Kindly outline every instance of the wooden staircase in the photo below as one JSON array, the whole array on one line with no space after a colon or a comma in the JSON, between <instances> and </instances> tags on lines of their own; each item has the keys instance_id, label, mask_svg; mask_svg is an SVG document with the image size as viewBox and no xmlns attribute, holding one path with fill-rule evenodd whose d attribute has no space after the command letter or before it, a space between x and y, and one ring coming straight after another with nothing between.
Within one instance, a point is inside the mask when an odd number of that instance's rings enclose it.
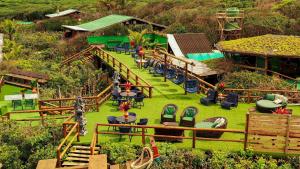
<instances>
[{"instance_id":1,"label":"wooden staircase","mask_svg":"<svg viewBox=\"0 0 300 169\"><path fill-rule=\"evenodd\" d=\"M89 163L89 159L91 155L90 154L90 147L88 146L79 145L75 145L71 147L69 153L67 154L65 159L62 164L63 167L78 166L87 166ZM94 154L97 155L100 153L100 147L96 147L94 151Z\"/></svg>"},{"instance_id":2,"label":"wooden staircase","mask_svg":"<svg viewBox=\"0 0 300 169\"><path fill-rule=\"evenodd\" d=\"M62 61L61 66L69 64L74 61L76 60L80 60L84 62L86 62L92 59L93 58L93 54L92 52L95 48L95 46L91 46L75 54L70 57L69 57Z\"/></svg>"}]
</instances>

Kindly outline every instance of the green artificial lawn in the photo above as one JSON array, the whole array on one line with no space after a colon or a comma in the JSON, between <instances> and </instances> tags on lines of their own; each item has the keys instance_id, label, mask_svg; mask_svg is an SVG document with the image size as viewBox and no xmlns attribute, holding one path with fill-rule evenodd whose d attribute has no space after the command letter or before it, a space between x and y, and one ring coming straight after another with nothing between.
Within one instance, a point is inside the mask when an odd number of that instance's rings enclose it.
<instances>
[{"instance_id":1,"label":"green artificial lawn","mask_svg":"<svg viewBox=\"0 0 300 169\"><path fill-rule=\"evenodd\" d=\"M160 125L160 115L164 105L171 103L176 104L179 108L176 118L179 123L181 112L188 106L195 106L200 110L196 118L196 122L212 117L220 116L228 118L228 129L239 129L243 130L245 127L245 121L247 109L256 105L250 104L240 103L237 108L233 108L232 110L227 110L221 109L219 104L210 106L204 106L199 103L199 99L204 95L192 94L184 95L183 87L176 85L170 81L164 82L162 77L155 77L147 72L149 71L145 69L138 69L136 64L130 55L112 53L110 54L117 57L121 62L125 64L133 71L153 86L154 85L153 98L147 98L144 100L145 106L140 109L133 108L128 111L137 113L137 121L141 118L149 118L149 125ZM81 143L90 143L96 123L107 123L107 116L122 116L123 112L117 111L117 106L112 106L112 101L108 101L102 105L99 112L86 113L88 134L85 136L81 137ZM196 149L201 150L211 149L216 150L235 151L243 149L243 143L235 143L211 141L197 141L196 145ZM119 142L119 136L117 135L99 135L99 142ZM244 137L242 134L224 133L222 138L227 139L241 139ZM184 140L184 143L174 143L179 147L191 148L192 144L192 140ZM134 136L131 142L141 144L141 136ZM293 114L300 114L299 107L292 106L288 108L294 109ZM128 136L124 135L121 141L129 142ZM184 136L192 136L191 131L186 131ZM100 130L107 131L107 127L100 127ZM147 133L153 133L153 129L149 129Z\"/></svg>"}]
</instances>

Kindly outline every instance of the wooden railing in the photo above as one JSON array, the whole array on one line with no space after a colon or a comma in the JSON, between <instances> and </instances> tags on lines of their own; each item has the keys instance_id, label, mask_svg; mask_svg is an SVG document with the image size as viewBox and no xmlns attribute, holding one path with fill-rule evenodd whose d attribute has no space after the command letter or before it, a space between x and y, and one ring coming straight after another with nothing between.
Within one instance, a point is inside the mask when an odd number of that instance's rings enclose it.
<instances>
[{"instance_id":1,"label":"wooden railing","mask_svg":"<svg viewBox=\"0 0 300 169\"><path fill-rule=\"evenodd\" d=\"M193 62L188 59L177 57L171 54L166 51L162 50L155 50L157 51L152 51L155 57L154 59L158 60L161 62L166 64L167 62L168 67L175 68L173 69L178 69L178 66L173 64L171 63L173 62L168 62L168 59L171 58L177 60L177 61L185 63L185 68L179 67L185 75L186 77L191 78L199 80L198 81L200 92L206 93L205 92L209 89L213 89L214 87L215 86L211 84L202 79L198 76L192 72L188 70L188 65L193 66L194 66L194 62ZM165 75L166 77L166 74ZM165 79L166 81L166 78Z\"/></svg>"},{"instance_id":2,"label":"wooden railing","mask_svg":"<svg viewBox=\"0 0 300 169\"><path fill-rule=\"evenodd\" d=\"M99 111L99 106L111 96L111 92L113 85L114 84L111 84L104 90L97 95L96 96L82 97L86 104L85 105L87 109L94 108L98 111ZM48 109L49 107L64 108L73 108L76 98L60 98L56 99L38 100L39 109L43 110L44 109ZM47 105L49 106L46 106Z\"/></svg>"},{"instance_id":3,"label":"wooden railing","mask_svg":"<svg viewBox=\"0 0 300 169\"><path fill-rule=\"evenodd\" d=\"M142 139L142 144L145 144L147 135L149 137L171 138L176 139L192 139L192 148L196 148L196 141L200 140L211 141L232 142L243 143L245 149L247 133L243 130L231 129L226 129L196 128L183 127L151 126L138 125L116 124L101 124L97 123L95 127L95 132L93 136L90 147L91 151L91 155L95 147L98 142L98 135L102 134L123 135L136 136L140 136ZM196 131L217 132L232 133L239 134L243 134L244 138L236 139L211 138L208 138L196 137ZM192 136L179 136L165 135L147 134L150 133L150 129L154 129L152 130L158 129L177 130L190 131L193 133ZM133 129L141 129L141 132L121 133L117 131L115 132L109 132L105 130L103 130L99 131L99 127L110 127L108 126L121 127L130 127ZM146 129L148 130L146 134Z\"/></svg>"},{"instance_id":4,"label":"wooden railing","mask_svg":"<svg viewBox=\"0 0 300 169\"><path fill-rule=\"evenodd\" d=\"M0 91L1 93L1 89L5 82L4 77L5 76L1 76L0 79Z\"/></svg>"},{"instance_id":5,"label":"wooden railing","mask_svg":"<svg viewBox=\"0 0 300 169\"><path fill-rule=\"evenodd\" d=\"M8 112L1 116L2 120L2 121L11 120L12 120L11 116L13 114L36 114L41 117L39 118L28 118L16 119L12 119L15 121L20 121L27 122L40 121L43 126L46 125L47 125L46 122L48 120L54 120L65 119L70 117L70 115L60 116L55 117L48 116L44 116L43 114L44 112L59 111L73 110L75 108L54 108L52 109L34 110L22 110L18 111Z\"/></svg>"},{"instance_id":6,"label":"wooden railing","mask_svg":"<svg viewBox=\"0 0 300 169\"><path fill-rule=\"evenodd\" d=\"M62 66L68 64L73 61L79 58L86 53L92 51L94 48L94 46L91 46L75 54L70 57L66 58L68 59L63 60L61 64Z\"/></svg>"},{"instance_id":7,"label":"wooden railing","mask_svg":"<svg viewBox=\"0 0 300 169\"><path fill-rule=\"evenodd\" d=\"M56 151L57 153L57 166L60 167L62 159L71 146L72 144L75 140L77 138L78 143L80 140L79 127L78 123L72 122L68 123L72 126L69 132L62 141L58 147ZM67 124L67 122L64 123ZM67 144L66 146L64 145Z\"/></svg>"},{"instance_id":8,"label":"wooden railing","mask_svg":"<svg viewBox=\"0 0 300 169\"><path fill-rule=\"evenodd\" d=\"M239 97L240 101L246 102L249 103L254 102L260 99L266 94L271 93L275 94L279 94L283 95L287 97L290 103L300 103L300 92L295 90L296 91L288 90L272 90L254 89L240 89L226 88L225 87L224 92L225 95L232 92L235 93L239 94Z\"/></svg>"},{"instance_id":9,"label":"wooden railing","mask_svg":"<svg viewBox=\"0 0 300 169\"><path fill-rule=\"evenodd\" d=\"M266 72L264 73L268 74L278 76L278 77L286 80L290 80L294 82L294 84L293 82L295 88L297 88L297 86L298 80L295 78L293 78L283 74L270 70L267 70L263 68L255 67L244 65L239 64L235 64L233 65L239 68L251 70L256 71Z\"/></svg>"},{"instance_id":10,"label":"wooden railing","mask_svg":"<svg viewBox=\"0 0 300 169\"><path fill-rule=\"evenodd\" d=\"M113 56L102 49L101 48L97 48L96 53L99 57L117 71L127 80L130 81L134 85L139 88L143 91L145 91L145 93L144 94L150 98L152 97L152 92L153 88L150 84L140 77L124 64L117 59Z\"/></svg>"}]
</instances>

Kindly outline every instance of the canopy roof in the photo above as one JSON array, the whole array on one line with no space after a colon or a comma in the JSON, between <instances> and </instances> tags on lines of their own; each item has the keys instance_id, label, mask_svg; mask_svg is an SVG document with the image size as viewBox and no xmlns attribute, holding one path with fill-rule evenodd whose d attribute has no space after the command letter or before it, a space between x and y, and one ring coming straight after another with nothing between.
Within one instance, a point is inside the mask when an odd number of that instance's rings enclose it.
<instances>
[{"instance_id":1,"label":"canopy roof","mask_svg":"<svg viewBox=\"0 0 300 169\"><path fill-rule=\"evenodd\" d=\"M79 13L79 11L75 9L69 9L67 10L51 14L44 15L47 17L52 18L64 16L69 15L73 13Z\"/></svg>"},{"instance_id":2,"label":"canopy roof","mask_svg":"<svg viewBox=\"0 0 300 169\"><path fill-rule=\"evenodd\" d=\"M77 31L82 31L91 32L99 30L116 24L125 22L131 20L137 20L146 23L154 25L160 27L164 27L165 29L165 26L149 22L142 19L136 18L131 16L117 15L110 15L105 17L104 17L90 22L74 26L63 25L65 28Z\"/></svg>"},{"instance_id":3,"label":"canopy roof","mask_svg":"<svg viewBox=\"0 0 300 169\"><path fill-rule=\"evenodd\" d=\"M300 58L300 37L296 36L292 36L276 35L267 34L267 35L253 37L247 38L243 38L235 40L226 41L222 41L220 42L216 45L219 50L223 52L236 53L249 55L256 56L262 56L285 57L289 57Z\"/></svg>"}]
</instances>

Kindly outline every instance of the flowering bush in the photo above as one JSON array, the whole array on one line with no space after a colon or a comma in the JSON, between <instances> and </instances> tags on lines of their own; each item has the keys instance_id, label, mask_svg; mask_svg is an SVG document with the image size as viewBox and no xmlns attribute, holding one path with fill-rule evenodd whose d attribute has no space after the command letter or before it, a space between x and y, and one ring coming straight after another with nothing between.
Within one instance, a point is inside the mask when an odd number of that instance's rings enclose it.
<instances>
[{"instance_id":1,"label":"flowering bush","mask_svg":"<svg viewBox=\"0 0 300 169\"><path fill-rule=\"evenodd\" d=\"M121 107L119 107L121 111L127 112L130 108L130 104L131 105L129 101L125 102L124 102L119 106Z\"/></svg>"},{"instance_id":2,"label":"flowering bush","mask_svg":"<svg viewBox=\"0 0 300 169\"><path fill-rule=\"evenodd\" d=\"M284 108L280 108L282 107L278 108L274 111L271 113L276 114L287 114L285 115L290 114L290 111L288 109Z\"/></svg>"}]
</instances>

